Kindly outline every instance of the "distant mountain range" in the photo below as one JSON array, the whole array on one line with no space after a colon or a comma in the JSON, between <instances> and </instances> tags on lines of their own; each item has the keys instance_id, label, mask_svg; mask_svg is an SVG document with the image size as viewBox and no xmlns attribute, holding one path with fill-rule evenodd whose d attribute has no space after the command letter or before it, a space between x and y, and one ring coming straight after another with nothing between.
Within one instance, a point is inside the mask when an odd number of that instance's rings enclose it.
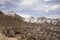
<instances>
[{"instance_id":1,"label":"distant mountain range","mask_svg":"<svg viewBox=\"0 0 60 40\"><path fill-rule=\"evenodd\" d=\"M44 17L40 17L36 18L31 16L32 17L25 18L24 21L34 23L46 23L51 24L55 24L60 22L60 18L53 19Z\"/></svg>"},{"instance_id":2,"label":"distant mountain range","mask_svg":"<svg viewBox=\"0 0 60 40\"><path fill-rule=\"evenodd\" d=\"M33 23L39 23L43 24L41 23L47 24L45 23L52 24L56 24L60 22L60 18L53 19L44 17L40 17L36 18L32 16L25 18L21 17L21 16L16 14L15 12L11 11L10 11L6 13L3 13L7 16L11 17L15 17L26 22ZM0 10L0 15L3 14Z\"/></svg>"}]
</instances>

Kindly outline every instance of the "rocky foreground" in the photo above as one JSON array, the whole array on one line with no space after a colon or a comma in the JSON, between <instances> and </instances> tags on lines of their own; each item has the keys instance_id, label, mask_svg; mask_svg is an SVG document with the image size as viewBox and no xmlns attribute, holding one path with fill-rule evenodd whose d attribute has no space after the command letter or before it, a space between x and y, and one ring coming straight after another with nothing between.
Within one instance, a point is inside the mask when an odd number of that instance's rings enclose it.
<instances>
[{"instance_id":1,"label":"rocky foreground","mask_svg":"<svg viewBox=\"0 0 60 40\"><path fill-rule=\"evenodd\" d=\"M10 38L14 38L12 39L16 38L18 40L60 40L60 25L49 25L51 26L45 25L41 25L39 26L35 26L22 28L18 28L8 27L1 29L4 31L0 32L7 37Z\"/></svg>"}]
</instances>

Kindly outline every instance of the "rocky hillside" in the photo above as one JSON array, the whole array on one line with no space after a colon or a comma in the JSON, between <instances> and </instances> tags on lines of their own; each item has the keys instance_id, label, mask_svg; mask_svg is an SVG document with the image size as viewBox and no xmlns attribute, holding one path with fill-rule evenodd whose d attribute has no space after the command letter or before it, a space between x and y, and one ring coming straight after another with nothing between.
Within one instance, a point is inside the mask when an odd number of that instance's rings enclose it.
<instances>
[{"instance_id":1,"label":"rocky hillside","mask_svg":"<svg viewBox=\"0 0 60 40\"><path fill-rule=\"evenodd\" d=\"M51 21L52 23L49 23L45 21L44 23L31 23L31 22L25 22L21 16L18 15L13 12L9 12L9 13L14 13L12 17L11 14L8 15L6 15L4 13L0 11L0 39L5 40L6 39L6 40L9 40L10 39L10 40L15 40L16 39L16 40L60 40L60 21L57 22L57 21L54 21L55 19L53 19L53 21ZM47 19L43 17L43 19L38 18L39 20L44 20L44 19ZM57 18L56 20L58 20ZM54 24L53 24L54 23Z\"/></svg>"},{"instance_id":2,"label":"rocky hillside","mask_svg":"<svg viewBox=\"0 0 60 40\"><path fill-rule=\"evenodd\" d=\"M23 17L18 16L20 15L15 14L14 17L8 15L2 14L4 13L0 11L0 26L5 27L12 27L10 26L15 27L17 27L26 25L22 18Z\"/></svg>"}]
</instances>

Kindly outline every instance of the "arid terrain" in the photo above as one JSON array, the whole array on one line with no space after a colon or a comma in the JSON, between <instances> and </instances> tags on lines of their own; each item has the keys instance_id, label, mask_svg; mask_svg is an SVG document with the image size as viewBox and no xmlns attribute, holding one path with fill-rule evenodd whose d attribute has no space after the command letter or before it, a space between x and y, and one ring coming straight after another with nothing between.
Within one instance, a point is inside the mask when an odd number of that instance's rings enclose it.
<instances>
[{"instance_id":1,"label":"arid terrain","mask_svg":"<svg viewBox=\"0 0 60 40\"><path fill-rule=\"evenodd\" d=\"M22 17L16 14L16 15L12 17L13 16L4 15L4 13L0 11L0 40L60 40L60 20L57 19L58 21L54 23L55 24L45 22L43 23L37 23L25 22Z\"/></svg>"}]
</instances>

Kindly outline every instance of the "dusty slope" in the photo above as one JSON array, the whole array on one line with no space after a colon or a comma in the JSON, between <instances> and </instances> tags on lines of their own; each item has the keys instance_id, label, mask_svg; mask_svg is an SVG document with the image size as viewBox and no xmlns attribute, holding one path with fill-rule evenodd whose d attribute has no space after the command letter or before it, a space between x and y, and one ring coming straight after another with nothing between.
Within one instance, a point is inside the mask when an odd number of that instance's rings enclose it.
<instances>
[{"instance_id":1,"label":"dusty slope","mask_svg":"<svg viewBox=\"0 0 60 40\"><path fill-rule=\"evenodd\" d=\"M11 40L12 39L12 40L15 40L16 39L16 40L19 39L19 40L60 40L60 25L58 24L57 25L51 25L51 24L39 24L39 25L38 24L26 23L26 22L24 22L23 20L20 20L20 18L18 16L12 17L11 16L7 16L3 14L2 12L0 12L0 30L2 34L0 35L1 36L1 40L5 40L5 38L6 38L6 40ZM6 37L3 36L4 34ZM27 25L29 25L27 26ZM60 22L59 22L60 23ZM2 35L3 34L3 35ZM7 37L7 38L6 37ZM9 37L9 38L8 38ZM16 38L17 38L17 39Z\"/></svg>"}]
</instances>

